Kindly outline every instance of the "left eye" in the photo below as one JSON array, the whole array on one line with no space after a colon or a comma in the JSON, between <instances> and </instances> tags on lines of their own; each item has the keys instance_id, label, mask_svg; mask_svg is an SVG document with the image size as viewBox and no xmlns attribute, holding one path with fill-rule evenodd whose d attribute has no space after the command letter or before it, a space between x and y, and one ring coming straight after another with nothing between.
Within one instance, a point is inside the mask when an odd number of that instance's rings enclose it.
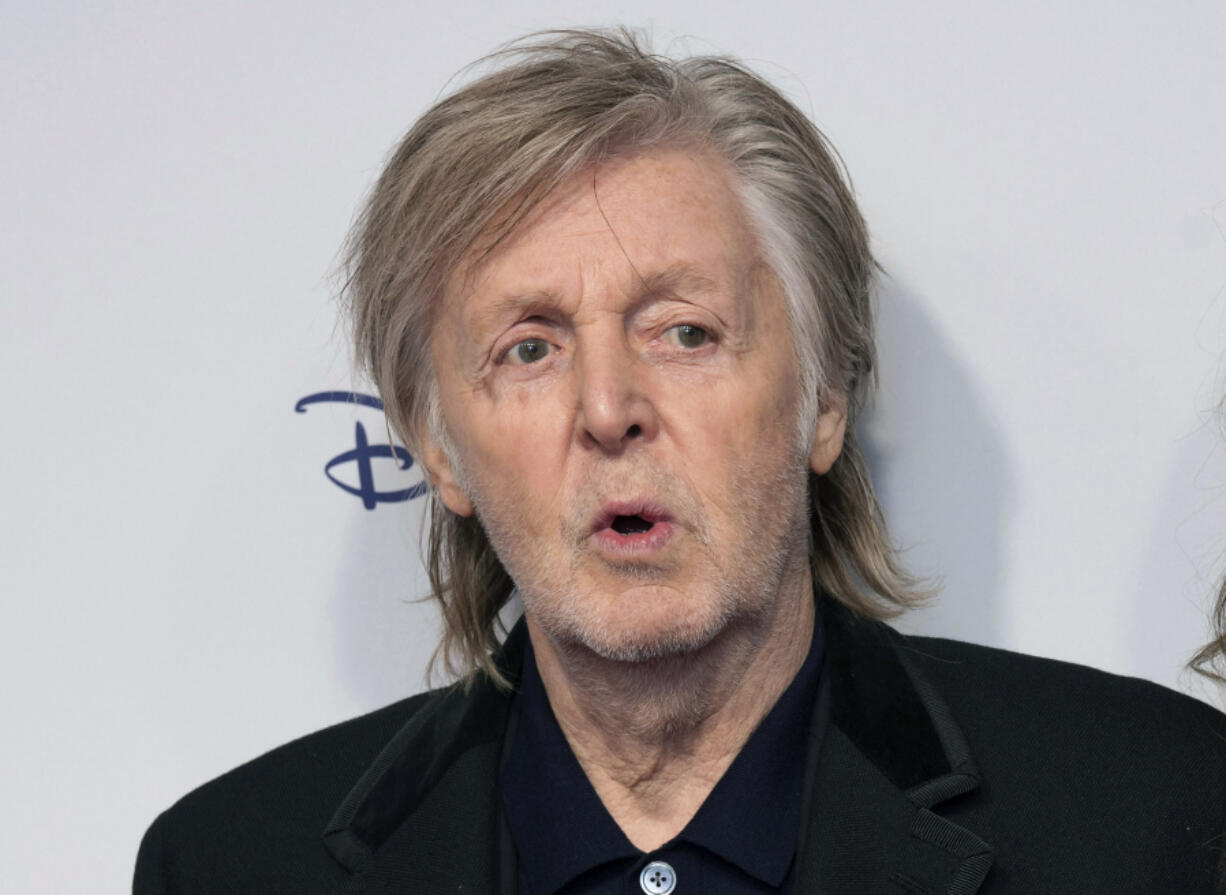
<instances>
[{"instance_id":1,"label":"left eye","mask_svg":"<svg viewBox=\"0 0 1226 895\"><path fill-rule=\"evenodd\" d=\"M705 329L691 324L681 324L670 328L667 332L672 339L683 348L693 349L701 347L710 341L711 336Z\"/></svg>"},{"instance_id":2,"label":"left eye","mask_svg":"<svg viewBox=\"0 0 1226 895\"><path fill-rule=\"evenodd\" d=\"M504 357L507 363L523 365L535 363L548 355L552 349L550 343L542 339L530 338L517 343L508 350Z\"/></svg>"}]
</instances>

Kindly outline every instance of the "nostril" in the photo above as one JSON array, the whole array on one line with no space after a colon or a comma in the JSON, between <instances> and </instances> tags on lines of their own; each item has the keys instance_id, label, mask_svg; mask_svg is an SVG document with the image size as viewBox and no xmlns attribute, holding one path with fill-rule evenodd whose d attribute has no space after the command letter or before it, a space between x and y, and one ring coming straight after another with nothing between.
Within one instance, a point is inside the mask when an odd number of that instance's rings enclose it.
<instances>
[{"instance_id":1,"label":"nostril","mask_svg":"<svg viewBox=\"0 0 1226 895\"><path fill-rule=\"evenodd\" d=\"M641 427L637 424L632 424L627 430L626 437L631 438L636 438L641 436L642 432Z\"/></svg>"}]
</instances>

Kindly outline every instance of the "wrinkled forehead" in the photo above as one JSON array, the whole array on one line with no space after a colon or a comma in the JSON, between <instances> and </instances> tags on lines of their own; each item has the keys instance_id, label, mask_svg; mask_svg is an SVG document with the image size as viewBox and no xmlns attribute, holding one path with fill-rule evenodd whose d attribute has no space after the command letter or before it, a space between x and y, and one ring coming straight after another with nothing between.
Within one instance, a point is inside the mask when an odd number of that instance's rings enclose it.
<instances>
[{"instance_id":1,"label":"wrinkled forehead","mask_svg":"<svg viewBox=\"0 0 1226 895\"><path fill-rule=\"evenodd\" d=\"M564 291L575 257L584 251L584 242L614 246L626 263L622 274L634 280L636 292L673 288L739 291L745 279L753 274L760 253L739 194L737 176L730 165L707 151L686 147L670 147L626 153L582 168L548 193L518 200L503 210L490 230L469 249L442 288L440 311L450 315L462 313L475 294L491 300L535 292L547 297Z\"/></svg>"}]
</instances>

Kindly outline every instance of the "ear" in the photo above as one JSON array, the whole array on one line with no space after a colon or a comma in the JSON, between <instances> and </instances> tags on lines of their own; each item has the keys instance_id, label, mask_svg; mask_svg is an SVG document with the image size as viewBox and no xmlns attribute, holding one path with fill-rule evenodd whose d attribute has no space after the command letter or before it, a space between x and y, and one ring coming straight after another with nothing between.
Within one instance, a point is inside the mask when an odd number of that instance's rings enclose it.
<instances>
[{"instance_id":1,"label":"ear","mask_svg":"<svg viewBox=\"0 0 1226 895\"><path fill-rule=\"evenodd\" d=\"M454 470L451 458L438 442L431 435L427 434L421 438L421 463L425 468L428 477L445 506L454 513L463 517L471 517L475 511L474 505L466 492L460 485Z\"/></svg>"},{"instance_id":2,"label":"ear","mask_svg":"<svg viewBox=\"0 0 1226 895\"><path fill-rule=\"evenodd\" d=\"M846 430L846 397L841 394L833 394L828 399L828 407L817 416L815 441L810 457L810 468L818 475L826 474L840 455Z\"/></svg>"}]
</instances>

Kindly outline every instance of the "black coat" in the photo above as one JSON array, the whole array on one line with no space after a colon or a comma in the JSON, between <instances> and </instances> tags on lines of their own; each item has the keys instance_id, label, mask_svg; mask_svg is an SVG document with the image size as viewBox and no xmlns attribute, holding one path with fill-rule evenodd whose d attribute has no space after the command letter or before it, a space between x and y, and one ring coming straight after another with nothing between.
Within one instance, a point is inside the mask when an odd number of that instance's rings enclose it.
<instances>
[{"instance_id":1,"label":"black coat","mask_svg":"<svg viewBox=\"0 0 1226 895\"><path fill-rule=\"evenodd\" d=\"M1213 892L1226 829L1226 717L1203 704L1144 681L952 641L906 636L827 606L826 665L815 711L825 716L824 734L811 750L796 874L796 893L894 893L898 895L987 893L1153 895ZM497 777L511 701L484 681L466 693L456 687L417 696L285 745L194 791L158 818L142 842L134 884L135 895L274 893L308 894L513 893L514 857L499 808ZM519 668L523 624L509 637L501 660L507 670Z\"/></svg>"}]
</instances>

